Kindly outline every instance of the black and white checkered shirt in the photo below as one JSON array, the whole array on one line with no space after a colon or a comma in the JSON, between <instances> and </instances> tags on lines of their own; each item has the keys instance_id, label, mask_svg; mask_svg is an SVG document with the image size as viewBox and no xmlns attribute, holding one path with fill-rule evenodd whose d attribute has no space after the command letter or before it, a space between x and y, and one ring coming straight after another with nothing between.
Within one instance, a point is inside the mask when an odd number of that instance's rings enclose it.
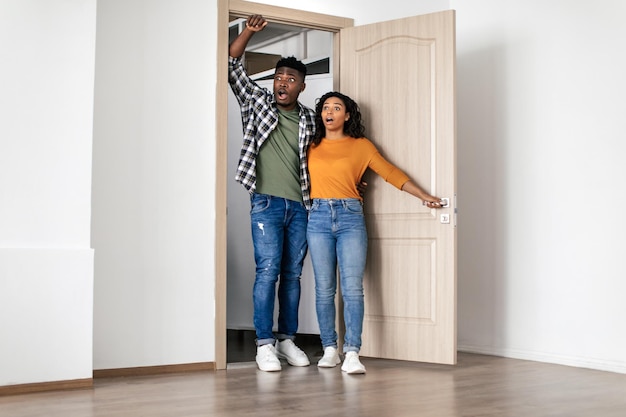
<instances>
[{"instance_id":1,"label":"black and white checkered shirt","mask_svg":"<svg viewBox=\"0 0 626 417\"><path fill-rule=\"evenodd\" d=\"M276 127L278 123L278 111L273 93L266 89L259 86L247 75L240 58L229 57L229 84L240 105L243 128L243 143L235 179L240 183L251 193L256 190L256 157L262 145ZM299 139L300 183L304 205L308 210L311 204L310 195L310 184L307 161L307 150L315 131L315 115L314 111L298 102L300 120L299 125Z\"/></svg>"}]
</instances>

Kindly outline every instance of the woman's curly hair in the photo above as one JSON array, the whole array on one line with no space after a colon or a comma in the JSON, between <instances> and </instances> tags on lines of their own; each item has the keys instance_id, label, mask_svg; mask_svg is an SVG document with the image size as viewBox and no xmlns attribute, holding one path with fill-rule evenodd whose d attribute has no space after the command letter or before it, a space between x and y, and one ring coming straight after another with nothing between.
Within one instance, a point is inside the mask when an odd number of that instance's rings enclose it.
<instances>
[{"instance_id":1,"label":"woman's curly hair","mask_svg":"<svg viewBox=\"0 0 626 417\"><path fill-rule=\"evenodd\" d=\"M325 136L325 126L322 117L322 111L325 101L333 96L343 101L347 112L351 115L344 125L344 133L348 136L355 138L363 138L365 133L365 128L362 122L360 109L357 103L349 97L339 92L333 91L325 94L317 100L315 111L315 135L312 141L313 145L318 145Z\"/></svg>"}]
</instances>

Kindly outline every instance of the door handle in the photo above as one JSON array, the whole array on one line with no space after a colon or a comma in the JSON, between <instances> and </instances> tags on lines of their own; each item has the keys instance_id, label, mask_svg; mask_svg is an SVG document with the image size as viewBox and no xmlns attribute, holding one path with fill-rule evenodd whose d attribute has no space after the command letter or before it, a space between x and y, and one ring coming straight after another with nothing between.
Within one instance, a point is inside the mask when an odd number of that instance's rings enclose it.
<instances>
[{"instance_id":1,"label":"door handle","mask_svg":"<svg viewBox=\"0 0 626 417\"><path fill-rule=\"evenodd\" d=\"M450 214L448 213L442 213L444 214L440 214L440 223L443 224L449 224L450 222ZM442 203L441 207L444 208L450 207L450 199L448 198L441 198L441 203Z\"/></svg>"}]
</instances>

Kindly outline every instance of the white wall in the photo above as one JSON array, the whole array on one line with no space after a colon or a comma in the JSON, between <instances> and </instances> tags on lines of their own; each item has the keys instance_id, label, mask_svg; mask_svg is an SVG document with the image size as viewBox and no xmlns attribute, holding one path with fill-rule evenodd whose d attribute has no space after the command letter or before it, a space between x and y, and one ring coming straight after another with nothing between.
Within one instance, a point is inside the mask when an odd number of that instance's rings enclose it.
<instances>
[{"instance_id":1,"label":"white wall","mask_svg":"<svg viewBox=\"0 0 626 417\"><path fill-rule=\"evenodd\" d=\"M0 187L0 386L91 378L92 370L93 252L90 248L91 141L96 13L96 0L67 0L61 5L45 0L0 0L0 7Z\"/></svg>"},{"instance_id":2,"label":"white wall","mask_svg":"<svg viewBox=\"0 0 626 417\"><path fill-rule=\"evenodd\" d=\"M624 133L626 129L623 100L626 95L626 57L624 51L626 3L619 1L522 1L475 0L451 2L457 13L459 185L459 344L461 349L499 355L626 372L626 334L623 322L626 312L623 296L626 292L623 240L626 222L618 209L626 204L626 187L621 183L626 176Z\"/></svg>"},{"instance_id":3,"label":"white wall","mask_svg":"<svg viewBox=\"0 0 626 417\"><path fill-rule=\"evenodd\" d=\"M105 369L215 361L214 318L215 124L215 6L203 0L109 0L98 2L94 142L93 216L92 236L95 255L94 369Z\"/></svg>"}]
</instances>

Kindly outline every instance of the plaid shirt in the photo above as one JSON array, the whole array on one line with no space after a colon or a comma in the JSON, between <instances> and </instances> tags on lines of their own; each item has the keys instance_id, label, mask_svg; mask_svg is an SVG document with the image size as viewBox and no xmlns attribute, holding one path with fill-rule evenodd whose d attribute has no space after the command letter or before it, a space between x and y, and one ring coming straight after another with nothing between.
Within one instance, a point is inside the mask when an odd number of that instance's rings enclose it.
<instances>
[{"instance_id":1,"label":"plaid shirt","mask_svg":"<svg viewBox=\"0 0 626 417\"><path fill-rule=\"evenodd\" d=\"M268 90L257 85L247 74L239 58L229 57L229 84L240 105L243 128L243 143L235 179L240 183L251 193L255 192L256 186L256 157L261 147L278 124L278 111L273 93ZM315 130L315 115L314 111L298 102L299 116L299 138L300 182L304 206L309 209L311 205L310 192L310 184L307 160L307 151Z\"/></svg>"}]
</instances>

